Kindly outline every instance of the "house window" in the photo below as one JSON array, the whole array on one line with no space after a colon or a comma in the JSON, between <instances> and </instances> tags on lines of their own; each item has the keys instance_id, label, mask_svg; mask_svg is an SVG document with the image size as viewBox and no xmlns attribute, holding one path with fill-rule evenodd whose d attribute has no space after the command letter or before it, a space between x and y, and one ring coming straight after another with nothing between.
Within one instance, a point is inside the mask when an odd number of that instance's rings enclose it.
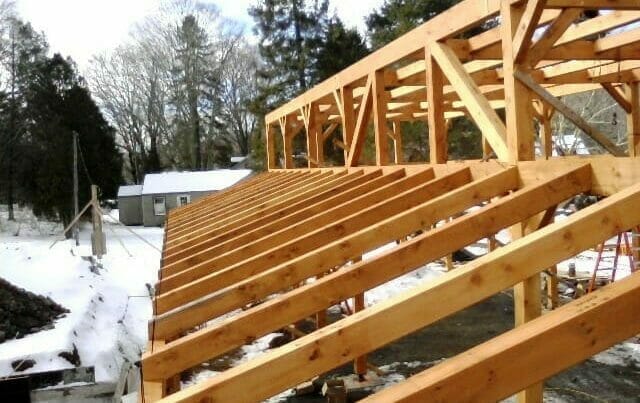
<instances>
[{"instance_id":1,"label":"house window","mask_svg":"<svg viewBox=\"0 0 640 403\"><path fill-rule=\"evenodd\" d=\"M153 199L153 203L154 213L156 216L164 216L166 213L165 197L154 197Z\"/></svg>"},{"instance_id":2,"label":"house window","mask_svg":"<svg viewBox=\"0 0 640 403\"><path fill-rule=\"evenodd\" d=\"M181 195L177 196L177 206L179 207L190 203L191 199L190 200L190 195Z\"/></svg>"}]
</instances>

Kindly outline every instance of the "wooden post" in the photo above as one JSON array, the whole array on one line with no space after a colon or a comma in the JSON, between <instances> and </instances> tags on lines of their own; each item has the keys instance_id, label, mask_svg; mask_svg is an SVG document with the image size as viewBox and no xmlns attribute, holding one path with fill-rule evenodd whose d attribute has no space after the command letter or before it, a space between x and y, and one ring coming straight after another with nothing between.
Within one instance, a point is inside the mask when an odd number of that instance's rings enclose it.
<instances>
[{"instance_id":1,"label":"wooden post","mask_svg":"<svg viewBox=\"0 0 640 403\"><path fill-rule=\"evenodd\" d=\"M527 38L521 39L518 43L514 43L514 37L521 38L521 23L537 25L537 21L526 21L522 17L530 8L529 3L540 3L536 0L532 0L519 6L513 6L507 1L501 2L502 32L502 45L503 61L507 143L509 162L514 162L534 159L534 130L531 98L528 88L517 79L513 74L522 67L516 64L516 59L521 60L526 58L526 50L517 46L525 46L528 42ZM515 325L519 326L541 315L541 276L537 274L514 286L514 299ZM519 393L517 399L519 403L543 403L543 383L538 383ZM526 235L526 222L511 227L511 233L514 240Z\"/></svg>"},{"instance_id":2,"label":"wooden post","mask_svg":"<svg viewBox=\"0 0 640 403\"><path fill-rule=\"evenodd\" d=\"M640 157L640 82L635 82L627 84L626 88L627 98L631 107L631 111L627 115L628 148L629 152L629 156L635 158ZM632 250L632 254L635 265L635 270L640 269L640 228L633 228L631 234L632 240L631 244Z\"/></svg>"},{"instance_id":3,"label":"wooden post","mask_svg":"<svg viewBox=\"0 0 640 403\"><path fill-rule=\"evenodd\" d=\"M430 156L430 163L434 164L439 163L445 163L448 157L447 140L447 131L444 114L443 95L444 76L440 66L433 58L428 44L425 49L426 75L428 110L428 125Z\"/></svg>"},{"instance_id":4,"label":"wooden post","mask_svg":"<svg viewBox=\"0 0 640 403\"><path fill-rule=\"evenodd\" d=\"M293 156L292 143L293 137L291 132L291 128L289 124L289 118L290 117L287 116L279 118L280 127L282 138L283 146L284 168L289 169L293 168Z\"/></svg>"},{"instance_id":5,"label":"wooden post","mask_svg":"<svg viewBox=\"0 0 640 403\"><path fill-rule=\"evenodd\" d=\"M289 133L283 133L283 141L284 163L284 169L290 169L294 168L293 161L293 136L289 135Z\"/></svg>"},{"instance_id":6,"label":"wooden post","mask_svg":"<svg viewBox=\"0 0 640 403\"><path fill-rule=\"evenodd\" d=\"M640 82L634 82L628 84L626 87L627 98L631 105L631 112L627 114L627 123L628 143L629 157L640 157Z\"/></svg>"},{"instance_id":7,"label":"wooden post","mask_svg":"<svg viewBox=\"0 0 640 403\"><path fill-rule=\"evenodd\" d=\"M360 380L365 380L363 379L367 372L367 355L363 355L358 357L354 361L354 372L358 376ZM357 294L353 297L354 304L354 308L353 312L356 313L361 311L365 309L365 296L364 292ZM362 261L362 257L358 257L352 260L353 265L358 262Z\"/></svg>"},{"instance_id":8,"label":"wooden post","mask_svg":"<svg viewBox=\"0 0 640 403\"><path fill-rule=\"evenodd\" d=\"M384 78L384 70L377 70L374 74L372 85L373 99L373 116L376 151L376 165L381 166L388 164L388 137L387 135L388 129L386 121L386 113L387 109Z\"/></svg>"},{"instance_id":9,"label":"wooden post","mask_svg":"<svg viewBox=\"0 0 640 403\"><path fill-rule=\"evenodd\" d=\"M317 104L312 103L302 108L303 119L305 124L307 140L308 168L316 168L320 166L320 162L318 152L319 149L318 144L319 138L322 134L321 129L318 124L317 117L318 108Z\"/></svg>"},{"instance_id":10,"label":"wooden post","mask_svg":"<svg viewBox=\"0 0 640 403\"><path fill-rule=\"evenodd\" d=\"M270 170L275 169L277 165L276 161L275 142L274 134L272 132L270 123L266 123L265 130L266 147L267 161L267 168Z\"/></svg>"},{"instance_id":11,"label":"wooden post","mask_svg":"<svg viewBox=\"0 0 640 403\"><path fill-rule=\"evenodd\" d=\"M393 121L392 125L392 129L394 134L394 160L396 164L402 164L404 161L403 146L401 124L399 121Z\"/></svg>"},{"instance_id":12,"label":"wooden post","mask_svg":"<svg viewBox=\"0 0 640 403\"><path fill-rule=\"evenodd\" d=\"M482 139L482 144L483 160L486 160L485 161L490 159L494 153L493 149L492 149L490 144L486 137L483 134Z\"/></svg>"},{"instance_id":13,"label":"wooden post","mask_svg":"<svg viewBox=\"0 0 640 403\"><path fill-rule=\"evenodd\" d=\"M546 104L543 104L541 117L542 116L540 128L541 131L540 136L543 155L547 160L552 157L553 150L552 129L551 124L551 120L555 110L551 107Z\"/></svg>"},{"instance_id":14,"label":"wooden post","mask_svg":"<svg viewBox=\"0 0 640 403\"><path fill-rule=\"evenodd\" d=\"M315 141L314 141L316 150L315 150L317 165L318 167L322 167L324 162L324 136L322 123L320 114L319 110L319 106L317 103L311 104L311 110L310 121L311 119L315 136Z\"/></svg>"},{"instance_id":15,"label":"wooden post","mask_svg":"<svg viewBox=\"0 0 640 403\"><path fill-rule=\"evenodd\" d=\"M514 62L514 56L513 41L502 39L506 120L507 134L507 145L510 162L534 160L534 131L532 110L529 89L516 78L513 73L521 67ZM521 6L511 6L509 2L501 2L502 22L502 38L512 38L516 32L523 11Z\"/></svg>"},{"instance_id":16,"label":"wooden post","mask_svg":"<svg viewBox=\"0 0 640 403\"><path fill-rule=\"evenodd\" d=\"M454 269L453 258L453 254L451 253L449 254L447 254L444 258L445 266L448 272ZM451 222L453 219L453 217L451 217L446 221ZM434 227L435 229L435 224Z\"/></svg>"},{"instance_id":17,"label":"wooden post","mask_svg":"<svg viewBox=\"0 0 640 403\"><path fill-rule=\"evenodd\" d=\"M348 158L349 151L354 134L355 128L355 113L353 95L353 88L346 86L341 88L341 96L342 128L343 142L345 146L344 153L345 165Z\"/></svg>"},{"instance_id":18,"label":"wooden post","mask_svg":"<svg viewBox=\"0 0 640 403\"><path fill-rule=\"evenodd\" d=\"M549 273L546 277L547 293L547 309L554 309L558 307L558 287L557 268L556 264L548 269Z\"/></svg>"}]
</instances>

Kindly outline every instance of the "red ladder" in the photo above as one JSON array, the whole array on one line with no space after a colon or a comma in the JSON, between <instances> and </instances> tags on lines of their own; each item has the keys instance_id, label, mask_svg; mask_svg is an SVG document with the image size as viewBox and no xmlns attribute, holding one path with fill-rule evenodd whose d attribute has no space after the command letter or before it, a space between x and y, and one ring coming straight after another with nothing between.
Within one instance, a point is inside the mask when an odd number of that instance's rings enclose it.
<instances>
[{"instance_id":1,"label":"red ladder","mask_svg":"<svg viewBox=\"0 0 640 403\"><path fill-rule=\"evenodd\" d=\"M632 248L627 231L617 234L617 241L615 245L615 252L611 275L611 282L615 282L615 277L618 266L619 257L622 251L622 242L624 241L625 248L629 261L629 265L631 272L635 272L639 268L635 266L638 262L634 262L634 251ZM597 272L600 270L604 270L604 268L600 267L603 259L603 252L605 248L605 241L598 246L598 254L590 283L589 282L588 292L594 291L595 287ZM632 236L640 236L637 232L632 232Z\"/></svg>"}]
</instances>

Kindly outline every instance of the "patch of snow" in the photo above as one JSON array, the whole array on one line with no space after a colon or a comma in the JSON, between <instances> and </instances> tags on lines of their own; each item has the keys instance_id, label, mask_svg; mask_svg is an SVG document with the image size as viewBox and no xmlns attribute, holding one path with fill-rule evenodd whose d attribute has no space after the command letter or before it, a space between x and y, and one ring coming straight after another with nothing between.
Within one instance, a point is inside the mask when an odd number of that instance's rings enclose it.
<instances>
[{"instance_id":1,"label":"patch of snow","mask_svg":"<svg viewBox=\"0 0 640 403\"><path fill-rule=\"evenodd\" d=\"M40 227L56 228L55 235L44 235L38 231L21 231L18 237L9 232L0 232L0 276L15 285L37 294L47 296L71 311L66 316L55 321L53 329L28 335L20 339L12 339L0 344L0 376L15 375L10 363L22 359L34 359L35 366L21 373L29 373L70 368L74 365L59 356L60 352L71 351L76 345L82 366L94 366L97 382L116 382L123 360L137 361L148 339L146 325L152 314L148 287L156 282L159 265L159 253L121 227L106 221L104 225L107 238L107 253L92 272L90 262L83 257L91 255L90 237L91 225L81 225L80 246L76 248L74 240L59 241L51 248L52 243L60 237L61 227L57 224L42 222ZM163 229L140 227L135 231L158 248L163 244ZM134 255L130 257L108 227L112 229ZM6 227L6 214L0 212L0 221Z\"/></svg>"},{"instance_id":2,"label":"patch of snow","mask_svg":"<svg viewBox=\"0 0 640 403\"><path fill-rule=\"evenodd\" d=\"M119 187L117 197L118 197L140 196L142 194L143 186L141 185L123 185Z\"/></svg>"},{"instance_id":3,"label":"patch of snow","mask_svg":"<svg viewBox=\"0 0 640 403\"><path fill-rule=\"evenodd\" d=\"M243 345L242 350L243 354L238 360L234 361L234 366L235 366L253 359L261 355L269 349L269 345L272 340L276 337L282 335L278 333L270 333L256 340L252 343L248 345Z\"/></svg>"},{"instance_id":4,"label":"patch of snow","mask_svg":"<svg viewBox=\"0 0 640 403\"><path fill-rule=\"evenodd\" d=\"M373 388L374 393L382 390L399 383L405 380L406 378L404 375L396 373L387 373L379 377L383 383Z\"/></svg>"},{"instance_id":5,"label":"patch of snow","mask_svg":"<svg viewBox=\"0 0 640 403\"><path fill-rule=\"evenodd\" d=\"M609 349L595 355L591 359L599 363L607 365L625 366L634 366L640 369L640 344L629 342L625 342L614 346Z\"/></svg>"},{"instance_id":6,"label":"patch of snow","mask_svg":"<svg viewBox=\"0 0 640 403\"><path fill-rule=\"evenodd\" d=\"M365 260L371 259L377 256L381 255L398 246L396 242L391 242L389 243L384 245L368 252L367 252L362 255L362 259Z\"/></svg>"},{"instance_id":7,"label":"patch of snow","mask_svg":"<svg viewBox=\"0 0 640 403\"><path fill-rule=\"evenodd\" d=\"M221 372L217 371L207 370L200 370L194 374L186 380L181 382L181 388L183 389L219 375Z\"/></svg>"},{"instance_id":8,"label":"patch of snow","mask_svg":"<svg viewBox=\"0 0 640 403\"><path fill-rule=\"evenodd\" d=\"M169 172L145 175L142 193L143 195L169 193L183 193L201 191L208 191L221 190L233 185L251 174L251 170L214 170L210 171L186 172Z\"/></svg>"},{"instance_id":9,"label":"patch of snow","mask_svg":"<svg viewBox=\"0 0 640 403\"><path fill-rule=\"evenodd\" d=\"M366 305L372 305L388 299L417 286L440 276L447 271L441 264L435 263L431 263L390 281L384 284L370 290L365 293Z\"/></svg>"}]
</instances>

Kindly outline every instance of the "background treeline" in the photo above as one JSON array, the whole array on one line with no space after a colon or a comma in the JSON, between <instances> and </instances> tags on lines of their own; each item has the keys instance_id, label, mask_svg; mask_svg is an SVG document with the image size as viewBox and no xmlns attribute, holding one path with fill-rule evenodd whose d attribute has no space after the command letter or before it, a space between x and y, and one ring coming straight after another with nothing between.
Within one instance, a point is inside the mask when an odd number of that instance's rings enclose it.
<instances>
[{"instance_id":1,"label":"background treeline","mask_svg":"<svg viewBox=\"0 0 640 403\"><path fill-rule=\"evenodd\" d=\"M6 1L0 3L0 187L0 202L8 204L9 220L14 219L14 203L30 205L36 215L59 218L66 224L72 219L72 194L73 132L77 132L80 153L79 158L82 169L80 176L80 200L83 204L89 199L90 183L97 183L105 196L112 197L121 181L122 158L116 147L115 132L105 119L91 96L84 80L79 74L73 60L54 53L51 57L46 38L16 16L13 5Z\"/></svg>"},{"instance_id":2,"label":"background treeline","mask_svg":"<svg viewBox=\"0 0 640 403\"><path fill-rule=\"evenodd\" d=\"M414 1L390 0L366 17L367 30L363 35L354 28L346 26L330 8L329 0L256 0L249 10L254 22L252 39L246 28L223 17L215 5L194 0L164 1L160 10L136 26L129 40L113 51L95 57L88 68L87 79L101 109L118 135L118 145L125 156L125 177L133 182L141 182L145 173L169 169L209 169L229 166L231 155L250 155L250 167L261 170L264 166L264 114L331 76L452 5L456 1L428 0ZM464 119L458 119L452 126L452 156L478 157L480 153L479 135L474 126ZM425 160L428 154L426 126L421 122L403 124L405 153L409 161ZM325 153L328 163L342 163L343 153L327 140ZM294 152L301 155L307 146L303 135L295 137ZM373 153L370 143L365 150L365 158ZM338 129L333 136L342 136Z\"/></svg>"},{"instance_id":3,"label":"background treeline","mask_svg":"<svg viewBox=\"0 0 640 403\"><path fill-rule=\"evenodd\" d=\"M346 26L330 8L329 0L255 0L248 11L254 22L252 29L223 17L215 5L195 0L164 0L159 10L135 26L128 39L113 50L93 57L82 78L72 60L50 53L44 36L16 17L10 2L0 0L0 185L0 202L22 202L32 205L38 214L58 215L66 222L70 216L72 131L78 132L84 172L80 175L81 202L87 198L89 181L100 185L103 197L113 197L119 183L141 183L146 173L168 170L198 170L229 167L231 155L249 156L249 168L264 169L264 118L265 114L457 3L460 0L387 0L365 17L365 32ZM621 144L625 141L625 114L603 90L571 97L568 102L586 118ZM464 116L449 122L449 159L481 158L481 136L475 125ZM422 122L402 122L405 161L427 161L429 153L427 125ZM555 144L561 153L572 154L582 145L593 151L598 146L580 136L579 131L557 113L552 126L561 134ZM344 153L329 140L325 144L326 163L342 164ZM307 149L304 135L297 135L293 153L303 155ZM374 160L374 146L370 135L362 156L368 163ZM307 161L300 157L296 162L304 166ZM332 136L343 136L338 128ZM481 30L493 26L491 20Z\"/></svg>"},{"instance_id":4,"label":"background treeline","mask_svg":"<svg viewBox=\"0 0 640 403\"><path fill-rule=\"evenodd\" d=\"M265 112L271 110L318 83L352 64L455 4L460 0L386 0L379 9L374 10L365 18L366 30L364 38L356 29L346 27L338 17L327 12L329 3L325 0L260 0L250 11L256 23L255 32L259 37L258 49L263 62L258 69L259 87L253 110L260 119L258 125L262 131L262 117ZM465 118L453 120L449 134L450 140L449 151L452 158L479 158L482 152L479 132L471 122ZM402 122L402 127L405 161L427 161L429 152L427 128L425 122ZM329 139L325 144L325 158L327 163L343 164L344 153ZM375 162L373 138L369 135L363 153L363 161ZM306 141L303 135L297 135L293 147L294 154L303 154L306 149ZM332 136L341 139L342 135L339 127ZM298 158L297 163L302 165L307 161ZM262 150L256 148L255 155L261 155Z\"/></svg>"}]
</instances>

